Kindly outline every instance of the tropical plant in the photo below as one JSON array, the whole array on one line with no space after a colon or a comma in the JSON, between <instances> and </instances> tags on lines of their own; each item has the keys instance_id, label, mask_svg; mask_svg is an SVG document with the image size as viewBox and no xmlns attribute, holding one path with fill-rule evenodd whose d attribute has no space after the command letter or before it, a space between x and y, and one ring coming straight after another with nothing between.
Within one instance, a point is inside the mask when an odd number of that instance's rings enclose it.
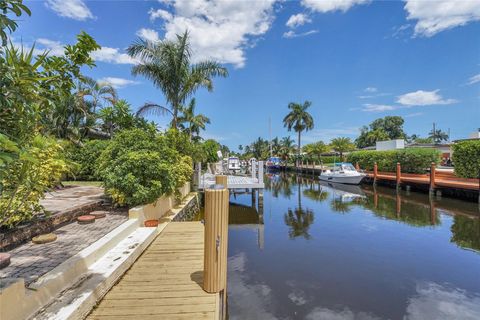
<instances>
[{"instance_id":1,"label":"tropical plant","mask_svg":"<svg viewBox=\"0 0 480 320\"><path fill-rule=\"evenodd\" d=\"M470 178L480 178L480 140L468 140L458 142L453 145L453 158L455 174L461 177Z\"/></svg>"},{"instance_id":2,"label":"tropical plant","mask_svg":"<svg viewBox=\"0 0 480 320\"><path fill-rule=\"evenodd\" d=\"M76 165L68 177L77 180L97 181L102 180L97 171L97 160L102 152L102 151L106 149L109 143L109 140L100 140L96 139L87 141L81 145L70 144L69 146L65 148L65 154L68 160L72 162Z\"/></svg>"},{"instance_id":3,"label":"tropical plant","mask_svg":"<svg viewBox=\"0 0 480 320\"><path fill-rule=\"evenodd\" d=\"M200 130L205 130L206 124L210 124L210 119L206 116L202 114L195 114L196 100L193 98L187 107L183 109L183 115L178 118L179 126L182 130L188 134L191 140L194 139L199 140Z\"/></svg>"},{"instance_id":4,"label":"tropical plant","mask_svg":"<svg viewBox=\"0 0 480 320\"><path fill-rule=\"evenodd\" d=\"M295 151L295 147L294 140L289 136L282 138L280 144L281 145L280 150L280 156L283 158L281 159L287 160L291 154L293 154Z\"/></svg>"},{"instance_id":5,"label":"tropical plant","mask_svg":"<svg viewBox=\"0 0 480 320\"><path fill-rule=\"evenodd\" d=\"M306 101L302 104L290 102L288 106L290 112L284 117L283 122L285 127L287 127L288 131L294 130L298 134L297 153L298 157L300 155L301 147L301 133L304 131L308 131L314 128L314 122L313 118L307 110L311 105L311 101Z\"/></svg>"},{"instance_id":6,"label":"tropical plant","mask_svg":"<svg viewBox=\"0 0 480 320\"><path fill-rule=\"evenodd\" d=\"M340 158L343 159L343 154L346 152L353 151L355 148L355 146L350 139L351 138L343 137L338 137L340 138L335 138L331 140L330 145L331 148L336 152L340 153Z\"/></svg>"},{"instance_id":7,"label":"tropical plant","mask_svg":"<svg viewBox=\"0 0 480 320\"><path fill-rule=\"evenodd\" d=\"M303 147L303 150L308 156L313 157L318 159L321 155L322 154L328 152L330 148L323 141L319 141L317 142L308 144Z\"/></svg>"},{"instance_id":8,"label":"tropical plant","mask_svg":"<svg viewBox=\"0 0 480 320\"><path fill-rule=\"evenodd\" d=\"M7 46L8 38L5 29L7 29L11 33L15 31L18 25L16 21L8 17L9 14L13 13L16 17L20 17L23 12L30 16L31 12L29 8L23 4L23 0L0 0L0 37L2 46Z\"/></svg>"},{"instance_id":9,"label":"tropical plant","mask_svg":"<svg viewBox=\"0 0 480 320\"><path fill-rule=\"evenodd\" d=\"M179 137L170 137L151 131L146 131L138 129L120 131L114 137L108 146L99 157L97 164L97 172L102 178L107 192L117 204L133 206L155 202L160 196L174 194L178 196L178 189L190 180L193 173L192 160L189 156L181 154L171 142Z\"/></svg>"},{"instance_id":10,"label":"tropical plant","mask_svg":"<svg viewBox=\"0 0 480 320\"><path fill-rule=\"evenodd\" d=\"M443 141L448 141L449 137L449 135L445 132L440 129L432 129L429 133L428 139L429 138L435 143L440 143Z\"/></svg>"},{"instance_id":11,"label":"tropical plant","mask_svg":"<svg viewBox=\"0 0 480 320\"><path fill-rule=\"evenodd\" d=\"M116 103L118 99L118 95L116 89L112 85L107 82L100 82L93 79L89 77L83 77L82 81L79 86L77 94L83 98L84 103L88 105L92 110L92 114L96 114L97 110L103 108L105 104L112 105Z\"/></svg>"},{"instance_id":12,"label":"tropical plant","mask_svg":"<svg viewBox=\"0 0 480 320\"><path fill-rule=\"evenodd\" d=\"M163 114L167 113L172 116L171 127L177 129L179 116L185 103L199 88L204 87L209 91L213 91L213 77L219 76L226 77L228 74L227 69L223 67L217 62L208 60L199 62L195 64L191 64L191 51L188 39L189 35L187 31L182 35L177 35L176 41L152 41L140 39L128 47L127 51L130 56L141 61L132 68L133 75L142 75L153 82L153 84L162 91L169 106L163 106L153 103L147 103L138 110L138 114L145 114L151 112Z\"/></svg>"},{"instance_id":13,"label":"tropical plant","mask_svg":"<svg viewBox=\"0 0 480 320\"><path fill-rule=\"evenodd\" d=\"M403 129L404 119L399 116L386 116L386 117L377 119L370 123L369 126L363 126L360 133L359 137L355 141L355 143L358 148L362 148L370 146L374 146L377 141L406 138L407 137Z\"/></svg>"}]
</instances>

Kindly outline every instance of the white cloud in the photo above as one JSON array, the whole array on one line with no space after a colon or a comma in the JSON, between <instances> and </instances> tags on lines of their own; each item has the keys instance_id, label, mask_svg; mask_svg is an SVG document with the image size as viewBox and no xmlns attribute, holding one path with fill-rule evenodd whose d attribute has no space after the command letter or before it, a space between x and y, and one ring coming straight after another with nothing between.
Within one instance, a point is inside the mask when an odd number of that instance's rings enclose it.
<instances>
[{"instance_id":1,"label":"white cloud","mask_svg":"<svg viewBox=\"0 0 480 320\"><path fill-rule=\"evenodd\" d=\"M285 38L291 38L302 37L317 33L318 33L318 30L312 30L305 32L301 33L297 33L292 30L289 31L284 33L283 36Z\"/></svg>"},{"instance_id":2,"label":"white cloud","mask_svg":"<svg viewBox=\"0 0 480 320\"><path fill-rule=\"evenodd\" d=\"M451 320L455 319L470 320L480 319L480 297L468 295L466 291L455 288L447 288L441 285L431 282L421 283L416 285L416 295L409 299L404 319L409 320L432 319L438 319Z\"/></svg>"},{"instance_id":3,"label":"white cloud","mask_svg":"<svg viewBox=\"0 0 480 320\"><path fill-rule=\"evenodd\" d=\"M100 47L102 48L91 53L91 57L96 61L118 64L134 64L138 62L129 56L129 55L120 51L120 49L116 48L104 47Z\"/></svg>"},{"instance_id":4,"label":"white cloud","mask_svg":"<svg viewBox=\"0 0 480 320\"><path fill-rule=\"evenodd\" d=\"M159 35L155 30L144 28L142 28L136 32L136 35L145 40L151 41L154 42L159 41Z\"/></svg>"},{"instance_id":5,"label":"white cloud","mask_svg":"<svg viewBox=\"0 0 480 320\"><path fill-rule=\"evenodd\" d=\"M293 15L291 15L286 24L286 26L290 28L294 28L300 26L301 26L307 23L311 23L312 20L305 14L301 13Z\"/></svg>"},{"instance_id":6,"label":"white cloud","mask_svg":"<svg viewBox=\"0 0 480 320\"><path fill-rule=\"evenodd\" d=\"M327 308L317 307L310 312L306 315L305 319L308 320L326 319L327 320L380 320L381 318L366 312L355 312L346 307L340 310L331 309Z\"/></svg>"},{"instance_id":7,"label":"white cloud","mask_svg":"<svg viewBox=\"0 0 480 320\"><path fill-rule=\"evenodd\" d=\"M338 128L331 128L315 129L311 131L305 133L302 138L305 143L314 142L320 140L325 141L329 141L340 136L347 136L352 137L358 135L360 131L358 127L348 127L343 124L337 124L337 126L342 126Z\"/></svg>"},{"instance_id":8,"label":"white cloud","mask_svg":"<svg viewBox=\"0 0 480 320\"><path fill-rule=\"evenodd\" d=\"M389 111L397 109L397 107L391 105L379 104L364 104L364 106L362 109L362 111L367 112L380 112Z\"/></svg>"},{"instance_id":9,"label":"white cloud","mask_svg":"<svg viewBox=\"0 0 480 320\"><path fill-rule=\"evenodd\" d=\"M60 56L64 55L64 44L63 44L58 41L42 38L40 38L36 40L34 53L38 55L38 54L42 54L46 49L49 53L49 55Z\"/></svg>"},{"instance_id":10,"label":"white cloud","mask_svg":"<svg viewBox=\"0 0 480 320\"><path fill-rule=\"evenodd\" d=\"M456 1L447 1L443 0L433 1L406 0L405 9L408 12L407 19L412 20L416 20L415 31L415 36L423 36L430 37L439 32L453 28L458 26L462 26L470 22L480 20L480 1L476 0Z\"/></svg>"},{"instance_id":11,"label":"white cloud","mask_svg":"<svg viewBox=\"0 0 480 320\"><path fill-rule=\"evenodd\" d=\"M63 17L71 18L72 19L82 21L94 18L94 17L90 10L82 0L47 0L45 4L59 15Z\"/></svg>"},{"instance_id":12,"label":"white cloud","mask_svg":"<svg viewBox=\"0 0 480 320\"><path fill-rule=\"evenodd\" d=\"M371 0L302 0L301 3L303 6L314 11L324 13L332 11L341 11L345 12L355 5L359 5L369 3Z\"/></svg>"},{"instance_id":13,"label":"white cloud","mask_svg":"<svg viewBox=\"0 0 480 320\"><path fill-rule=\"evenodd\" d=\"M419 112L414 113L406 114L404 117L408 118L413 117L415 117L423 115L425 113Z\"/></svg>"},{"instance_id":14,"label":"white cloud","mask_svg":"<svg viewBox=\"0 0 480 320\"><path fill-rule=\"evenodd\" d=\"M438 95L439 89L432 91L426 91L420 90L413 92L408 93L398 96L397 102L405 106L416 106L437 105L445 105L452 104L458 102L457 100L453 99L444 99L439 93Z\"/></svg>"},{"instance_id":15,"label":"white cloud","mask_svg":"<svg viewBox=\"0 0 480 320\"><path fill-rule=\"evenodd\" d=\"M100 83L105 83L109 84L115 88L119 89L130 85L138 84L139 82L127 79L114 77L103 77L105 78L98 79L97 82Z\"/></svg>"},{"instance_id":16,"label":"white cloud","mask_svg":"<svg viewBox=\"0 0 480 320\"><path fill-rule=\"evenodd\" d=\"M467 84L470 85L480 82L480 74L476 74L478 75L475 75L469 78L469 82L468 80Z\"/></svg>"},{"instance_id":17,"label":"white cloud","mask_svg":"<svg viewBox=\"0 0 480 320\"><path fill-rule=\"evenodd\" d=\"M364 92L373 93L377 92L378 90L377 88L373 87L368 87L364 89Z\"/></svg>"},{"instance_id":18,"label":"white cloud","mask_svg":"<svg viewBox=\"0 0 480 320\"><path fill-rule=\"evenodd\" d=\"M223 63L229 63L237 67L243 67L246 61L245 50L252 44L252 38L265 34L269 29L274 18L274 0L240 1L201 0L193 1L168 1L171 12L163 10L150 10L150 18L154 20L160 18L164 21L165 38L170 40L175 39L176 34L181 34L188 29L190 33L190 40L193 54L192 61L196 62L206 59L213 59Z\"/></svg>"}]
</instances>

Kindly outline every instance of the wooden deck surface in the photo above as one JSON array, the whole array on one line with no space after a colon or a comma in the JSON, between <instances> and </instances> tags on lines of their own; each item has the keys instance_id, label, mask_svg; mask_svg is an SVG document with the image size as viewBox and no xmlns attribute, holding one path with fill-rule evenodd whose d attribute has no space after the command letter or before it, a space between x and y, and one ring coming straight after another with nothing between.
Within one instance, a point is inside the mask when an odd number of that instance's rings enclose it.
<instances>
[{"instance_id":1,"label":"wooden deck surface","mask_svg":"<svg viewBox=\"0 0 480 320\"><path fill-rule=\"evenodd\" d=\"M249 176L241 176L227 175L227 181L228 189L263 189L265 186L263 181L261 181L257 178L253 178ZM211 174L205 174L201 176L201 181L199 187L201 189L207 188L211 185L215 184L215 176Z\"/></svg>"},{"instance_id":2,"label":"wooden deck surface","mask_svg":"<svg viewBox=\"0 0 480 320\"><path fill-rule=\"evenodd\" d=\"M459 178L452 174L447 174L437 173L435 179L435 185L438 187L443 187L460 189L475 190L479 190L479 179L473 179ZM408 182L420 184L429 185L430 183L430 177L426 174L409 174L401 173L401 182ZM382 180L389 180L396 181L396 174L388 172L378 172L377 179ZM373 178L374 176L373 172L366 172L370 178Z\"/></svg>"},{"instance_id":3,"label":"wooden deck surface","mask_svg":"<svg viewBox=\"0 0 480 320\"><path fill-rule=\"evenodd\" d=\"M203 273L204 226L199 222L171 222L145 251L118 283L112 288L87 318L91 320L96 319L139 319L143 320L152 319L218 319L219 305L219 294L209 294L202 289Z\"/></svg>"}]
</instances>

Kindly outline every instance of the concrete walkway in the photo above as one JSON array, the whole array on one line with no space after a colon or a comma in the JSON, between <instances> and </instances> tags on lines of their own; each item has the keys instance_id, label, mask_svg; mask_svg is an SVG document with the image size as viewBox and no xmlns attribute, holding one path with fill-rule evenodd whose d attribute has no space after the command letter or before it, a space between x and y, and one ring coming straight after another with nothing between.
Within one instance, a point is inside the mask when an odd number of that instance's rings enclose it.
<instances>
[{"instance_id":1,"label":"concrete walkway","mask_svg":"<svg viewBox=\"0 0 480 320\"><path fill-rule=\"evenodd\" d=\"M88 204L94 201L97 201L102 198L104 191L103 187L91 186L69 186L62 189L47 193L44 199L39 202L43 205L45 209L53 214L60 212L66 211L76 207Z\"/></svg>"}]
</instances>

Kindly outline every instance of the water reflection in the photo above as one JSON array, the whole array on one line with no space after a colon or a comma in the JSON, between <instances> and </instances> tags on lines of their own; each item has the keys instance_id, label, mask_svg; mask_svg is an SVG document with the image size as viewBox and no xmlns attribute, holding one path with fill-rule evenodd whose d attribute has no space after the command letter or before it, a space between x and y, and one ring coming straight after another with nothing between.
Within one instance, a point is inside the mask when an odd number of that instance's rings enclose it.
<instances>
[{"instance_id":1,"label":"water reflection","mask_svg":"<svg viewBox=\"0 0 480 320\"><path fill-rule=\"evenodd\" d=\"M230 319L401 319L405 320L434 319L480 319L480 224L478 204L444 198L431 198L424 194L412 192L397 192L393 189L368 186L356 187L325 184L314 179L283 174L268 176L264 199L264 216L252 207L250 194L231 198L229 241L228 306ZM252 230L261 234L266 247L260 246Z\"/></svg>"}]
</instances>

